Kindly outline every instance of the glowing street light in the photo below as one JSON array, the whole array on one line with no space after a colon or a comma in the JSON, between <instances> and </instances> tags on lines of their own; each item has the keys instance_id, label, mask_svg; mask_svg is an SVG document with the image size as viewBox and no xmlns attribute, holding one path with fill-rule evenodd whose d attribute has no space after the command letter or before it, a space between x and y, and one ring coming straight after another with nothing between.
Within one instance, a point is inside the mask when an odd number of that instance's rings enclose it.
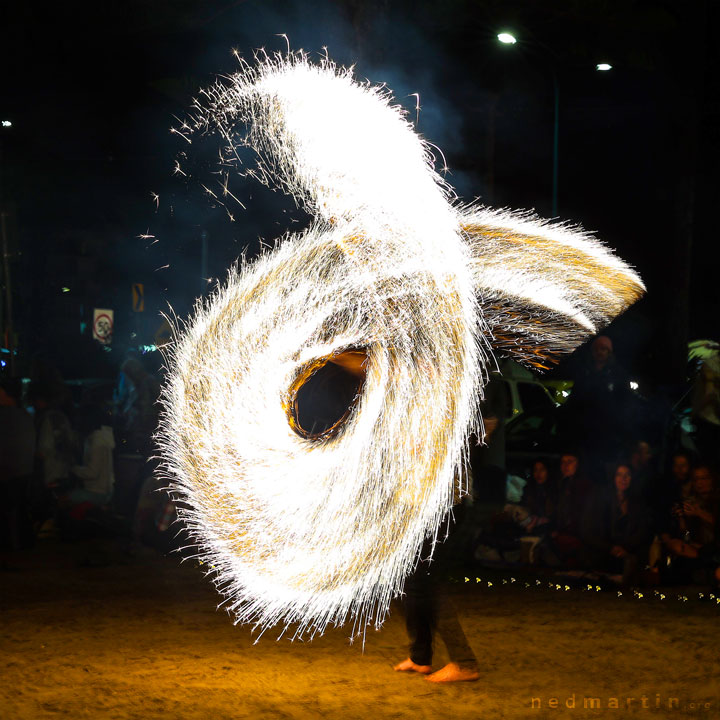
<instances>
[{"instance_id":1,"label":"glowing street light","mask_svg":"<svg viewBox=\"0 0 720 720\"><path fill-rule=\"evenodd\" d=\"M560 93L558 77L554 66L552 70L554 93L553 134L553 164L552 187L552 206L551 213L553 217L557 217L558 207L558 179L559 157L559 97ZM515 36L506 32L501 32L496 36L499 42L509 45L513 45L518 42ZM553 52L543 44L536 41L533 45L543 50L546 55L550 54L554 56ZM526 40L523 44L527 45Z\"/></svg>"},{"instance_id":2,"label":"glowing street light","mask_svg":"<svg viewBox=\"0 0 720 720\"><path fill-rule=\"evenodd\" d=\"M612 65L608 63L600 63L596 65L596 70L599 71L608 71L612 69Z\"/></svg>"},{"instance_id":3,"label":"glowing street light","mask_svg":"<svg viewBox=\"0 0 720 720\"><path fill-rule=\"evenodd\" d=\"M2 120L2 127L6 127L7 128L12 126L12 122L9 120Z\"/></svg>"}]
</instances>

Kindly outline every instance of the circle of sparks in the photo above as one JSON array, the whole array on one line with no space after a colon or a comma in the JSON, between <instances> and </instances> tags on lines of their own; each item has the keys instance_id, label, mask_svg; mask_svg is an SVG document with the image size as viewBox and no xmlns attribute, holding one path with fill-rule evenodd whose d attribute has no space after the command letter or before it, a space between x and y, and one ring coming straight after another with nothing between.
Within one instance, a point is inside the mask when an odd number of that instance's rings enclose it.
<instances>
[{"instance_id":1,"label":"circle of sparks","mask_svg":"<svg viewBox=\"0 0 720 720\"><path fill-rule=\"evenodd\" d=\"M456 205L450 187L435 173L429 145L417 135L386 90L354 81L350 70L339 68L326 58L315 65L300 52L243 63L240 72L205 91L191 118L176 130L191 143L193 134L215 132L223 138L223 162L231 163L241 145L257 151L257 166L247 172L291 194L316 220L305 233L288 236L254 262L233 267L225 284L197 308L169 351L169 379L163 393L165 410L159 440L172 488L181 501L180 513L237 622L251 622L263 630L278 623L300 636L352 619L361 630L372 621L379 627L416 562L425 537L437 537L441 522L465 487L464 458L469 433L479 429L478 404L489 358L488 343L538 367L552 355L572 348L634 300L643 289L637 276L598 242L575 228L541 223L533 216ZM327 433L300 432L294 407L302 384L326 363L344 363L353 353L361 355L357 396Z\"/></svg>"}]
</instances>

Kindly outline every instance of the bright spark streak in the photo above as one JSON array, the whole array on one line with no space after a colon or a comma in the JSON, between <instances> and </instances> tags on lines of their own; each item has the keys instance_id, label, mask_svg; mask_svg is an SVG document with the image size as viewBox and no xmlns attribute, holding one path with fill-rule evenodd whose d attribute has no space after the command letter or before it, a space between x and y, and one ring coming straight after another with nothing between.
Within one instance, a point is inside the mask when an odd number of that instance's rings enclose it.
<instances>
[{"instance_id":1,"label":"bright spark streak","mask_svg":"<svg viewBox=\"0 0 720 720\"><path fill-rule=\"evenodd\" d=\"M160 199L159 195L157 193L151 192L150 194L153 200L156 204L156 210L159 209L159 205Z\"/></svg>"},{"instance_id":2,"label":"bright spark streak","mask_svg":"<svg viewBox=\"0 0 720 720\"><path fill-rule=\"evenodd\" d=\"M290 55L290 45L288 36L285 34L277 34L278 37L282 37L286 42L287 46L287 54Z\"/></svg>"},{"instance_id":3,"label":"bright spark streak","mask_svg":"<svg viewBox=\"0 0 720 720\"><path fill-rule=\"evenodd\" d=\"M419 126L419 113L421 108L420 107L420 97L419 93L413 93L409 96L412 97L416 97L416 128L418 124Z\"/></svg>"},{"instance_id":4,"label":"bright spark streak","mask_svg":"<svg viewBox=\"0 0 720 720\"><path fill-rule=\"evenodd\" d=\"M201 183L201 186L206 192L217 200L219 200L216 194L205 185Z\"/></svg>"},{"instance_id":5,"label":"bright spark streak","mask_svg":"<svg viewBox=\"0 0 720 720\"><path fill-rule=\"evenodd\" d=\"M170 132L171 132L178 135L184 139L188 144L191 144L191 139L181 132L175 128L170 128Z\"/></svg>"},{"instance_id":6,"label":"bright spark streak","mask_svg":"<svg viewBox=\"0 0 720 720\"><path fill-rule=\"evenodd\" d=\"M231 197L234 200L244 209L246 209L246 206L227 188L228 178L226 177L224 182L221 185L223 191L223 195Z\"/></svg>"},{"instance_id":7,"label":"bright spark streak","mask_svg":"<svg viewBox=\"0 0 720 720\"><path fill-rule=\"evenodd\" d=\"M350 619L361 633L370 621L379 627L416 561L425 536L435 537L456 496L466 490L463 467L469 433L483 433L477 407L491 357L488 344L533 366L543 366L553 354L569 351L633 302L644 290L638 276L591 236L567 225L546 223L532 215L454 204L452 188L433 170L431 148L419 138L385 89L355 82L350 71L325 60L313 65L304 53L270 57L261 50L253 66L242 60L239 73L203 92L204 105L194 105L193 134L218 130L231 149L246 145L258 152L257 166L244 172L288 193L316 219L307 232L286 236L251 265L242 261L208 300L199 302L189 323L174 333L159 441L172 488L182 502L179 511L199 547L199 555L239 622L252 622L263 631L276 623L296 624L295 638ZM332 433L317 438L305 432L294 415L300 391L318 369L360 349L366 356L357 397Z\"/></svg>"}]
</instances>

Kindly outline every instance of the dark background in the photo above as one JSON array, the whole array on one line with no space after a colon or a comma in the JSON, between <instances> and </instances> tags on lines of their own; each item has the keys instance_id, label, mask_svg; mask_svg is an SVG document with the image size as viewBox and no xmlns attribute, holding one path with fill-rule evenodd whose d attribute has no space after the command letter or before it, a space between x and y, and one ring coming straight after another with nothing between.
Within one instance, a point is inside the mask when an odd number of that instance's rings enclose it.
<instances>
[{"instance_id":1,"label":"dark background","mask_svg":"<svg viewBox=\"0 0 720 720\"><path fill-rule=\"evenodd\" d=\"M286 33L292 48L319 54L324 46L336 62L355 65L357 77L388 85L414 119L417 92L420 96L419 132L442 149L450 169L449 179L463 199L551 214L554 77L559 85L559 215L593 230L641 273L649 294L609 328L620 360L649 386L680 381L685 373L687 339L718 336L714 211L718 189L720 94L715 78L720 65L714 39L720 14L717 3L689 0L675 2L466 0L422 1L340 0L336 2L132 0L123 2L5 3L0 15L2 84L0 115L13 126L0 128L0 199L6 218L17 374L26 374L33 355L42 352L58 364L66 377L112 375L128 347L153 343L168 304L182 317L214 282L201 278L202 232L207 233L207 276L220 279L240 252L257 253L260 237L271 241L302 216L285 197L238 179L232 187L248 208L215 205L201 187L212 175L213 139L190 147L168 130L186 113L197 90L238 68L232 50L249 59L254 49L284 50ZM90 338L93 307L115 309L115 339L108 352ZM132 313L131 283L145 284L145 312ZM177 152L188 152L189 179L173 173ZM500 46L495 35L509 29L520 41L514 46ZM596 63L611 62L611 72L596 72ZM8 323L3 322L4 348L10 344Z\"/></svg>"}]
</instances>

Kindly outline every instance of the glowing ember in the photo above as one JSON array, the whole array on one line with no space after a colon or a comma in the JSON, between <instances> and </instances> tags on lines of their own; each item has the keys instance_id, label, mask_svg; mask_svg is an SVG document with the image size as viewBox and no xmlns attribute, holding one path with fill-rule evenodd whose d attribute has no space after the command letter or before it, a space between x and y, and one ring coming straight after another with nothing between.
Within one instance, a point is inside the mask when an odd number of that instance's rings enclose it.
<instances>
[{"instance_id":1,"label":"glowing ember","mask_svg":"<svg viewBox=\"0 0 720 720\"><path fill-rule=\"evenodd\" d=\"M295 626L295 636L352 619L361 631L369 621L381 625L392 598L400 592L426 535L437 536L440 522L464 487L463 466L468 435L479 421L477 409L491 342L538 366L552 353L569 350L637 298L643 287L635 274L592 238L567 227L543 224L532 217L453 205L450 189L432 168L432 155L385 90L353 81L350 71L296 54L262 59L205 92L193 119L176 131L189 141L198 132L219 131L224 137L223 164L231 163L240 144L258 151L258 165L249 172L289 193L317 219L306 233L289 236L255 262L232 269L226 282L179 332L170 356L170 378L164 390L165 413L159 439L173 488L184 503L180 511L237 620L264 629L276 623Z\"/></svg>"}]
</instances>

